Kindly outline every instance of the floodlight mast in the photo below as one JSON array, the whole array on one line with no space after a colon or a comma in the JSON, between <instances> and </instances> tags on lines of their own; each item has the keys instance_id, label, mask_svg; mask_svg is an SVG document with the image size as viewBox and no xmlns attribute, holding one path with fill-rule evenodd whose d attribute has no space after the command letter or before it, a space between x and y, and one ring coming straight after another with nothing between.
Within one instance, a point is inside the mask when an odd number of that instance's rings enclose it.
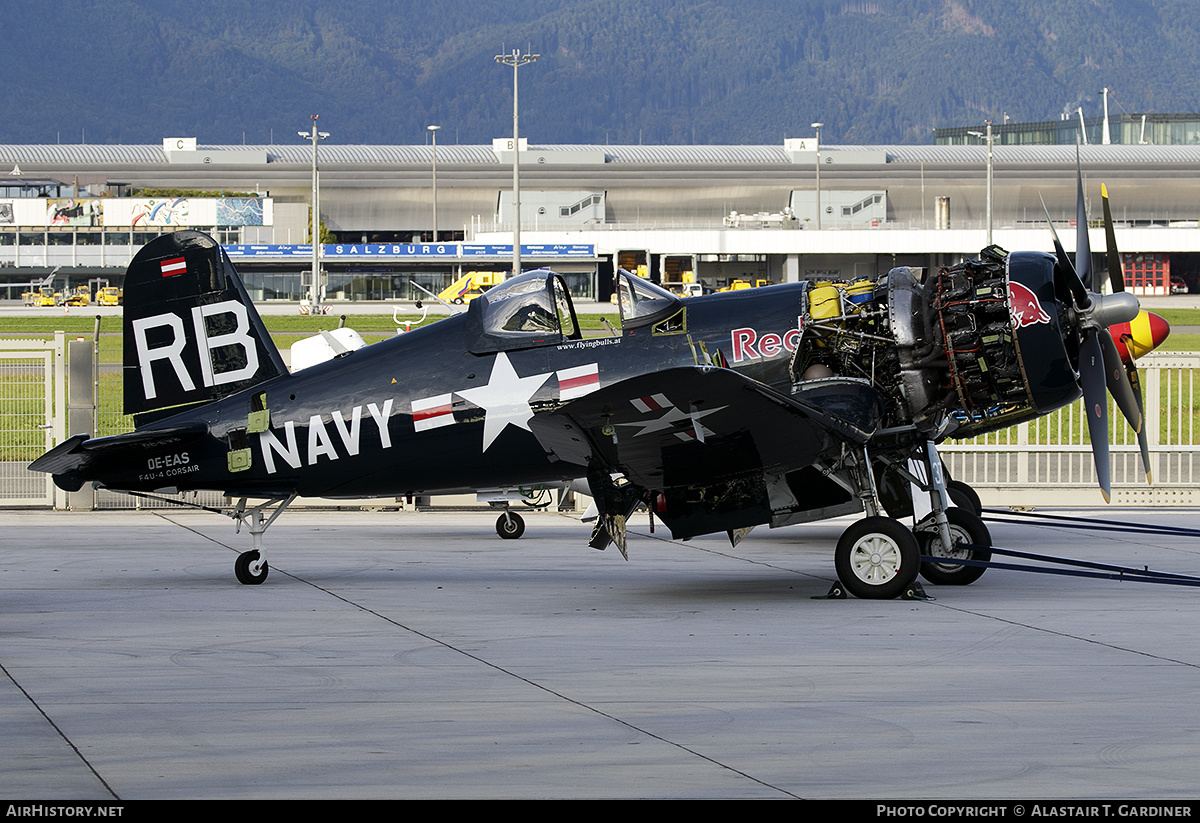
<instances>
[{"instance_id":1,"label":"floodlight mast","mask_svg":"<svg viewBox=\"0 0 1200 823\"><path fill-rule=\"evenodd\" d=\"M320 247L319 218L319 185L318 162L318 144L320 140L328 138L330 133L317 131L318 115L310 115L312 121L311 132L297 131L299 137L312 140L312 213L311 229L312 267L309 294L310 312L320 313L321 307L320 271L319 254Z\"/></svg>"},{"instance_id":2,"label":"floodlight mast","mask_svg":"<svg viewBox=\"0 0 1200 823\"><path fill-rule=\"evenodd\" d=\"M969 135L986 140L987 149L986 160L986 208L987 246L993 245L993 192L994 138L991 120L986 122L986 133L975 131L968 131Z\"/></svg>"},{"instance_id":3,"label":"floodlight mast","mask_svg":"<svg viewBox=\"0 0 1200 823\"><path fill-rule=\"evenodd\" d=\"M438 125L429 125L426 129L430 132L432 139L432 241L435 245L438 241L437 196L437 168L436 133L441 127Z\"/></svg>"},{"instance_id":4,"label":"floodlight mast","mask_svg":"<svg viewBox=\"0 0 1200 823\"><path fill-rule=\"evenodd\" d=\"M513 95L513 253L512 276L521 274L520 251L520 199L519 176L519 115L518 92L518 69L541 58L539 54L522 54L519 49L514 49L510 54L495 55L496 62L513 67L514 82Z\"/></svg>"},{"instance_id":5,"label":"floodlight mast","mask_svg":"<svg viewBox=\"0 0 1200 823\"><path fill-rule=\"evenodd\" d=\"M816 162L815 166L816 176L816 212L817 222L816 226L819 231L822 227L821 208L820 156L820 129L825 125L821 122L814 122L810 125L816 130Z\"/></svg>"}]
</instances>

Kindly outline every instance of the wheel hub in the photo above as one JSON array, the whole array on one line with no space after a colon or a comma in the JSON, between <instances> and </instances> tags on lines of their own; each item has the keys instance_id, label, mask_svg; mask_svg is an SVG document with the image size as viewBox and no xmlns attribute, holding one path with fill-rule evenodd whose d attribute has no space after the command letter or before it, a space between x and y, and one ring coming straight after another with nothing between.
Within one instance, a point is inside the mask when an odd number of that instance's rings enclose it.
<instances>
[{"instance_id":1,"label":"wheel hub","mask_svg":"<svg viewBox=\"0 0 1200 823\"><path fill-rule=\"evenodd\" d=\"M971 542L971 537L955 526L950 526L950 532L953 545L947 548L937 533L932 533L925 548L926 553L933 557L949 559L964 559L970 557L971 551L962 547L963 545ZM946 563L937 565L947 569L959 569L960 565Z\"/></svg>"},{"instance_id":2,"label":"wheel hub","mask_svg":"<svg viewBox=\"0 0 1200 823\"><path fill-rule=\"evenodd\" d=\"M900 551L896 545L882 536L875 535L867 538L856 545L852 557L852 567L856 576L865 582L876 584L887 581L896 575L900 562Z\"/></svg>"}]
</instances>

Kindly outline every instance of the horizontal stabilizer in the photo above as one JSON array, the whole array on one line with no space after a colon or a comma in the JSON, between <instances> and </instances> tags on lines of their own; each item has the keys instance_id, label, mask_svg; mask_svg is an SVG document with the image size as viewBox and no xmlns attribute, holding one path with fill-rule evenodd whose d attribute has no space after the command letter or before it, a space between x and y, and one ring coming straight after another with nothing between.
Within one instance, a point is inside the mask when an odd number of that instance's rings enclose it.
<instances>
[{"instance_id":1,"label":"horizontal stabilizer","mask_svg":"<svg viewBox=\"0 0 1200 823\"><path fill-rule=\"evenodd\" d=\"M30 464L29 469L58 476L80 471L100 460L112 455L132 457L143 451L161 450L194 442L207 433L207 426L201 423L153 430L143 430L106 437L92 438L82 434L72 436Z\"/></svg>"}]
</instances>

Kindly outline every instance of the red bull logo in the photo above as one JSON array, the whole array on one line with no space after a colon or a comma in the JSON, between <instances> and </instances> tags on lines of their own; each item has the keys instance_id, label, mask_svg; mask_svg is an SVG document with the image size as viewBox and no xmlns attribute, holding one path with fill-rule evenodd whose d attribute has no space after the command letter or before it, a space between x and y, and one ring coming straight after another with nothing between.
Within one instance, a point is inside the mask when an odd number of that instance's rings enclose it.
<instances>
[{"instance_id":1,"label":"red bull logo","mask_svg":"<svg viewBox=\"0 0 1200 823\"><path fill-rule=\"evenodd\" d=\"M1014 328L1019 329L1029 325L1040 323L1050 323L1051 319L1049 315L1042 307L1035 293L1027 287L1017 282L1009 281L1008 288L1010 311Z\"/></svg>"}]
</instances>

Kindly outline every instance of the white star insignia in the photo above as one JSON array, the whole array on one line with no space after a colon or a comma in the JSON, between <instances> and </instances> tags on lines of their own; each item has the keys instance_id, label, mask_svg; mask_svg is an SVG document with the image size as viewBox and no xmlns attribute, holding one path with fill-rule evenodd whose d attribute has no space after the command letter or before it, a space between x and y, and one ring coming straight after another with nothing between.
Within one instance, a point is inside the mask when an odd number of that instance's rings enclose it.
<instances>
[{"instance_id":1,"label":"white star insignia","mask_svg":"<svg viewBox=\"0 0 1200 823\"><path fill-rule=\"evenodd\" d=\"M633 436L637 437L662 431L670 431L678 433L684 433L684 421L690 422L696 439L703 443L706 435L714 434L700 422L704 418L728 407L724 406L701 411L692 406L689 412L685 412L672 404L657 418L648 421L616 423L620 426L639 427L639 431L635 432Z\"/></svg>"},{"instance_id":2,"label":"white star insignia","mask_svg":"<svg viewBox=\"0 0 1200 823\"><path fill-rule=\"evenodd\" d=\"M487 449L507 426L511 425L531 431L528 421L535 415L529 401L553 372L521 377L517 375L505 353L501 352L495 358L488 384L477 388L461 390L454 393L485 410L483 450Z\"/></svg>"}]
</instances>

